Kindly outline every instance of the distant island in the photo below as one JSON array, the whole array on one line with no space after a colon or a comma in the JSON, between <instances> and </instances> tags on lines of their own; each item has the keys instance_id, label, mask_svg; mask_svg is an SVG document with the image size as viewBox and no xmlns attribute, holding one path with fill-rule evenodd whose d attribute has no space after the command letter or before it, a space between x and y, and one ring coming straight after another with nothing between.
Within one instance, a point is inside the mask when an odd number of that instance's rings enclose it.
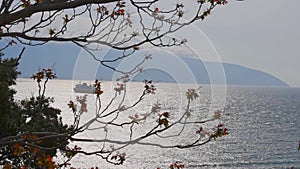
<instances>
[{"instance_id":1,"label":"distant island","mask_svg":"<svg viewBox=\"0 0 300 169\"><path fill-rule=\"evenodd\" d=\"M289 87L289 85L277 78L267 73L242 66L233 64L212 62L204 62L196 58L186 57L182 57L171 55L156 53L150 61L145 62L143 72L133 77L131 80L136 81L141 81L148 79L165 83L187 83L233 85L262 86ZM84 61L78 61L77 57L66 56L62 57L60 53L53 50L53 56L41 59L37 56L40 56L38 52L32 51L28 57L33 59L27 59L21 60L19 71L22 73L19 77L29 77L39 68L45 68L43 65L52 66L54 65L54 69L60 79L69 79L88 80L101 79L106 81L115 80L121 75L97 63L89 57L83 57ZM127 58L129 61L115 62L110 64L112 67L119 68L123 66L125 70L134 67L139 61L137 60L142 57ZM115 51L107 54L107 58L115 56ZM80 70L76 72L74 70L75 66L80 67ZM74 51L74 53L78 53L78 51Z\"/></svg>"},{"instance_id":2,"label":"distant island","mask_svg":"<svg viewBox=\"0 0 300 169\"><path fill-rule=\"evenodd\" d=\"M209 67L212 72L209 73L214 74L214 69L219 69L222 65L224 69L225 81L226 85L258 86L279 87L289 87L289 85L276 77L267 73L260 71L248 68L238 65L225 63L207 62L203 62L198 59L191 58L185 57L180 57L185 64L185 67L189 68L191 72L187 76L193 76L193 78L187 78L183 75L175 76L178 78L174 78L174 74L170 71L166 71L159 69L159 66L148 66L151 68L146 69L141 73L136 76L131 80L136 81L142 81L146 79L150 79L156 81L166 83L188 83L209 84L224 85L224 80L216 78L213 82L209 75L207 68ZM97 76L104 80L114 80L114 72L100 66L100 72L98 72ZM176 65L170 65L170 67L176 67ZM181 69L180 64L177 69Z\"/></svg>"}]
</instances>

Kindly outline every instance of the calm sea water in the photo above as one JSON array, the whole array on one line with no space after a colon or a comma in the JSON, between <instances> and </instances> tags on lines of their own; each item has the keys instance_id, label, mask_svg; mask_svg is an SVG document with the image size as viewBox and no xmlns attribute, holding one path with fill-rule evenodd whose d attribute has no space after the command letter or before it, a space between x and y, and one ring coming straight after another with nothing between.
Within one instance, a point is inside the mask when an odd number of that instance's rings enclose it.
<instances>
[{"instance_id":1,"label":"calm sea water","mask_svg":"<svg viewBox=\"0 0 300 169\"><path fill-rule=\"evenodd\" d=\"M226 97L225 107L221 106L222 100L218 106L218 96L211 97L211 87L204 86L200 89L201 97L193 106L195 118L207 118L211 109L225 109L222 119L231 133L227 136L200 147L184 150L175 149L169 150L152 147L142 146L131 146L125 149L128 157L123 166L116 166L110 165L94 156L88 157L79 156L72 161L77 167L85 168L93 166L97 166L105 168L154 168L159 167L166 168L173 161L180 161L184 163L186 168L286 168L293 166L300 169L300 153L297 149L300 138L300 89L294 88L228 87ZM149 111L150 107L153 103L160 102L163 108L174 114L179 111L183 110L186 102L184 94L187 88L196 87L192 85L165 84L157 84L158 90L156 94L147 98L135 109L128 113L132 114ZM46 95L56 97L56 102L52 105L64 111L62 115L65 123L72 123L72 114L67 107L67 103L80 94L73 93L72 86L79 81L63 80L54 80L49 83ZM19 79L16 88L18 92L15 98L19 99L31 96L37 92L36 84L31 79ZM125 103L128 105L136 100L139 95L137 91L143 90L143 83L131 83ZM93 95L88 95L89 106L88 106L89 112L83 115L83 122L94 116L95 108ZM103 82L103 103L108 102L111 95L110 91L114 86L112 82ZM126 139L129 136L117 129L109 130L111 138L122 138ZM81 136L92 138L101 138L103 132L99 130L93 130ZM79 145L91 151L102 146L94 142L92 145ZM167 140L166 142L173 141L181 143L189 139L190 135L174 140ZM204 107L210 107L210 110L201 109ZM216 99L217 101L212 104L212 99ZM128 118L128 114L125 114L124 119ZM195 128L200 126L193 126L189 129ZM140 130L137 127L136 134Z\"/></svg>"}]
</instances>

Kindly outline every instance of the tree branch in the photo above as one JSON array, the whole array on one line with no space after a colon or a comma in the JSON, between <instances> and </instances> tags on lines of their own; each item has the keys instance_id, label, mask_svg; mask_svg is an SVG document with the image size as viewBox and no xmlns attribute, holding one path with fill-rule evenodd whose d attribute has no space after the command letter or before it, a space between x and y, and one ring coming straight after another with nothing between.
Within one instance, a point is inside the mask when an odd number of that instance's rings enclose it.
<instances>
[{"instance_id":1,"label":"tree branch","mask_svg":"<svg viewBox=\"0 0 300 169\"><path fill-rule=\"evenodd\" d=\"M3 15L0 15L0 26L2 26L15 22L24 18L29 17L36 13L45 11L49 11L60 10L76 8L84 5L91 4L104 4L106 3L117 2L117 0L75 0L71 1L55 1L48 3L42 3L44 2L33 4L35 5L31 5L23 9L16 12Z\"/></svg>"}]
</instances>

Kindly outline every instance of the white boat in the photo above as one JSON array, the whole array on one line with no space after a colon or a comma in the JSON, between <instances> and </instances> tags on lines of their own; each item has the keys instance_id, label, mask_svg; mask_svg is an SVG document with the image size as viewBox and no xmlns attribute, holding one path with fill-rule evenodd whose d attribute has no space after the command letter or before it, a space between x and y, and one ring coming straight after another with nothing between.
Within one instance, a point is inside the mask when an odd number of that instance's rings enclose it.
<instances>
[{"instance_id":1,"label":"white boat","mask_svg":"<svg viewBox=\"0 0 300 169\"><path fill-rule=\"evenodd\" d=\"M91 85L87 85L87 83L79 83L81 84L76 84L74 88L73 87L74 92L79 93L89 93L94 94L95 92L95 87Z\"/></svg>"}]
</instances>

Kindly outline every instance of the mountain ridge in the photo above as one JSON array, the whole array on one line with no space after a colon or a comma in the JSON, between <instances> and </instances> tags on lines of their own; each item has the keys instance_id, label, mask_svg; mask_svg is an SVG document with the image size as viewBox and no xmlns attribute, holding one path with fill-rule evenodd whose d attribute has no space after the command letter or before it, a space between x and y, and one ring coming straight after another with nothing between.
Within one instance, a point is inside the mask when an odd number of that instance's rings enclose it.
<instances>
[{"instance_id":1,"label":"mountain ridge","mask_svg":"<svg viewBox=\"0 0 300 169\"><path fill-rule=\"evenodd\" d=\"M135 81L141 81L147 79L151 79L155 81L177 83L188 83L211 84L259 86L272 86L289 87L289 85L276 77L265 72L230 63L205 62L195 58L173 55L169 55L160 51L151 51L153 54L151 60L144 63L144 71L131 79ZM52 45L42 48L38 50L29 50L29 52L24 54L27 59L22 59L18 70L23 73L19 77L30 77L37 69L52 66L60 79L70 79L93 80L96 78L104 80L114 80L121 76L121 75L101 65L99 66L97 62L88 56L81 57L82 61L76 57L72 57L81 53L79 49L74 50L74 48L70 46L63 46L69 53L63 53L55 48L62 46ZM138 53L139 56L130 57L118 62L111 63L111 66L116 68L127 69L134 67L139 63L138 59L142 59L143 53ZM118 55L115 50L105 54L105 59L110 59ZM41 52L43 49L43 54L41 58Z\"/></svg>"},{"instance_id":2,"label":"mountain ridge","mask_svg":"<svg viewBox=\"0 0 300 169\"><path fill-rule=\"evenodd\" d=\"M196 59L184 57L182 59L192 71L196 82L201 84L217 84L224 85L224 83L227 85L255 86L289 87L289 85L276 77L272 75L265 72L249 68L243 66L230 63L205 62ZM148 70L147 75L148 73L148 77L151 71L152 73L150 79L163 82L174 82L175 79L170 79L167 75L159 74L153 70ZM217 73L224 69L224 76L226 77L215 78L213 83L211 81L213 80L209 76L208 69L212 75L217 68ZM137 81L140 81L147 76L142 76L134 79ZM175 82L184 82L179 79ZM161 77L159 79L156 77Z\"/></svg>"}]
</instances>

